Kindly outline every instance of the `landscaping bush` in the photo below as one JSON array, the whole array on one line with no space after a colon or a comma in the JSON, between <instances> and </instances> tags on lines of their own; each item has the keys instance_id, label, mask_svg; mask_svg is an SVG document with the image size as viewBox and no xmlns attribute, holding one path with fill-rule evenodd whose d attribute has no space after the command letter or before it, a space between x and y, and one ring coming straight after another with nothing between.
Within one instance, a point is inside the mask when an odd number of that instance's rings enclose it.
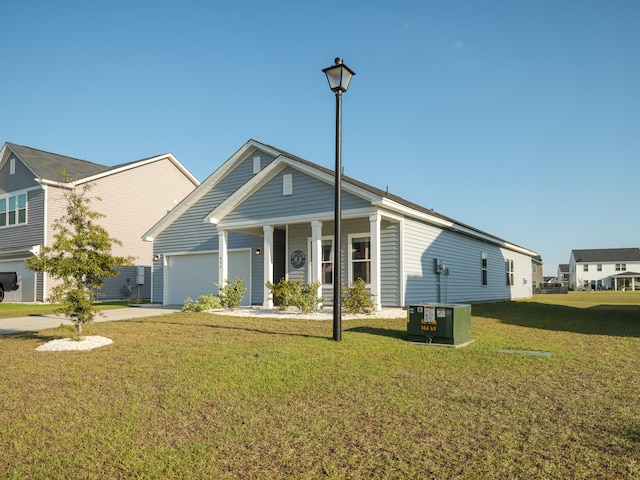
<instances>
[{"instance_id":1,"label":"landscaping bush","mask_svg":"<svg viewBox=\"0 0 640 480\"><path fill-rule=\"evenodd\" d=\"M189 296L185 301L185 303L180 311L184 312L200 312L218 308L222 308L222 304L219 297L214 294L208 295L202 295L198 297L196 301L193 301Z\"/></svg>"},{"instance_id":2,"label":"landscaping bush","mask_svg":"<svg viewBox=\"0 0 640 480\"><path fill-rule=\"evenodd\" d=\"M342 305L347 314L357 314L361 313L366 314L371 314L375 307L373 299L374 295L366 290L366 285L363 279L360 278L352 283L351 287L345 288L342 291Z\"/></svg>"},{"instance_id":3,"label":"landscaping bush","mask_svg":"<svg viewBox=\"0 0 640 480\"><path fill-rule=\"evenodd\" d=\"M294 280L281 279L276 285L268 281L266 285L270 290L273 296L274 303L278 309L285 310L291 306L299 308L304 313L312 312L318 309L318 305L324 301L326 297L318 298L318 291L321 285L319 281L312 283L302 282L301 279Z\"/></svg>"},{"instance_id":4,"label":"landscaping bush","mask_svg":"<svg viewBox=\"0 0 640 480\"><path fill-rule=\"evenodd\" d=\"M226 279L224 286L217 283L215 284L219 290L219 299L223 307L232 310L241 304L242 298L247 289L243 278L237 278L234 280Z\"/></svg>"}]
</instances>

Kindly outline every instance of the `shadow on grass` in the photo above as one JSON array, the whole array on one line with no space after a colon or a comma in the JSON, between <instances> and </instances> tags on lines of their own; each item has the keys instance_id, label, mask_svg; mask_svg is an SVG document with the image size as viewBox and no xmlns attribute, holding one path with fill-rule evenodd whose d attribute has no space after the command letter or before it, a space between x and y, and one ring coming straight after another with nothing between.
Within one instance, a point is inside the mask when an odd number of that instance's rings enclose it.
<instances>
[{"instance_id":1,"label":"shadow on grass","mask_svg":"<svg viewBox=\"0 0 640 480\"><path fill-rule=\"evenodd\" d=\"M26 331L4 330L0 329L0 334L2 338L9 339L32 340L36 340L46 342L63 338L71 335L45 335L41 334L36 331Z\"/></svg>"},{"instance_id":2,"label":"shadow on grass","mask_svg":"<svg viewBox=\"0 0 640 480\"><path fill-rule=\"evenodd\" d=\"M579 308L567 306L546 304L534 302L500 302L487 304L477 304L472 306L472 316L498 319L502 323L546 330L595 335L603 335L623 337L640 337L640 305L600 305L588 308Z\"/></svg>"},{"instance_id":3,"label":"shadow on grass","mask_svg":"<svg viewBox=\"0 0 640 480\"><path fill-rule=\"evenodd\" d=\"M346 332L351 332L364 333L374 335L382 336L390 338L394 338L403 340L407 339L407 330L399 330L380 328L365 326L360 326L343 330Z\"/></svg>"},{"instance_id":4,"label":"shadow on grass","mask_svg":"<svg viewBox=\"0 0 640 480\"><path fill-rule=\"evenodd\" d=\"M221 330L242 331L261 334L270 335L290 336L295 337L310 338L327 339L328 337L321 335L313 335L301 333L259 329L255 328L234 326L191 323L176 322L153 320L149 320L149 316L145 319L138 320L136 319L122 320L117 323L134 323L147 324L152 323L157 324L183 326L208 328Z\"/></svg>"}]
</instances>

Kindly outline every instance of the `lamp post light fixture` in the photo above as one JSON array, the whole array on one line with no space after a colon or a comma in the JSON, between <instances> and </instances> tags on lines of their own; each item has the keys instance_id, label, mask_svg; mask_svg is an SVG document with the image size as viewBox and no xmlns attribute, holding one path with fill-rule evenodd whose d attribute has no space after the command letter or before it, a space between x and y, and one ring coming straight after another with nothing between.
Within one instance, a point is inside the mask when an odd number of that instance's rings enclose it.
<instances>
[{"instance_id":1,"label":"lamp post light fixture","mask_svg":"<svg viewBox=\"0 0 640 480\"><path fill-rule=\"evenodd\" d=\"M341 189L342 167L342 93L347 91L351 80L355 73L343 63L342 58L335 58L335 64L322 70L326 75L331 91L335 92L336 102L336 134L335 157L335 204L334 227L333 290L333 340L340 341L342 328L341 323L342 318L341 299L341 280L342 276L341 259Z\"/></svg>"}]
</instances>

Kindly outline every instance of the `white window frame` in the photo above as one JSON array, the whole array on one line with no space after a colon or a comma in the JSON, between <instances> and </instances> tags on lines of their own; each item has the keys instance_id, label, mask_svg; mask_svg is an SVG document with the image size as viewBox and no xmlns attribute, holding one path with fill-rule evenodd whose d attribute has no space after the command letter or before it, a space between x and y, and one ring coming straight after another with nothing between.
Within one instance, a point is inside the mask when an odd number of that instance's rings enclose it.
<instances>
[{"instance_id":1,"label":"white window frame","mask_svg":"<svg viewBox=\"0 0 640 480\"><path fill-rule=\"evenodd\" d=\"M485 252L481 252L481 286L485 287L488 286L488 254Z\"/></svg>"},{"instance_id":2,"label":"white window frame","mask_svg":"<svg viewBox=\"0 0 640 480\"><path fill-rule=\"evenodd\" d=\"M0 214L4 213L4 218L3 223L0 223L0 228L7 228L28 224L28 192L24 191L20 191L18 192L11 192L10 194L0 195L0 200L3 200L3 210ZM20 204L20 197L24 196L24 208L19 208ZM24 210L24 221L19 221L20 214L20 210ZM10 223L11 213L14 213L14 219L13 223ZM14 199L14 207L11 209L11 200Z\"/></svg>"},{"instance_id":3,"label":"white window frame","mask_svg":"<svg viewBox=\"0 0 640 480\"><path fill-rule=\"evenodd\" d=\"M348 246L349 250L348 259L348 281L350 286L354 281L353 269L355 263L369 263L368 274L368 281L365 281L366 286L371 286L371 275L372 265L371 252L371 232L365 232L363 233L348 234ZM355 260L355 262L353 258L353 239L367 238L369 242L368 258Z\"/></svg>"},{"instance_id":4,"label":"white window frame","mask_svg":"<svg viewBox=\"0 0 640 480\"><path fill-rule=\"evenodd\" d=\"M506 271L506 285L512 288L515 284L514 265L514 261L510 259L506 259L505 261Z\"/></svg>"},{"instance_id":5,"label":"white window frame","mask_svg":"<svg viewBox=\"0 0 640 480\"><path fill-rule=\"evenodd\" d=\"M320 260L321 264L320 269L320 279L322 287L329 286L333 285L333 281L334 275L333 266L334 252L335 242L333 241L334 237L330 235L328 236L321 236L321 245ZM332 283L324 283L324 271L323 267L326 263L331 266L331 275ZM324 246L325 242L331 242L331 249L330 251L329 260L325 261L324 258ZM312 238L308 238L308 252L312 252ZM311 269L311 261L309 264Z\"/></svg>"}]
</instances>

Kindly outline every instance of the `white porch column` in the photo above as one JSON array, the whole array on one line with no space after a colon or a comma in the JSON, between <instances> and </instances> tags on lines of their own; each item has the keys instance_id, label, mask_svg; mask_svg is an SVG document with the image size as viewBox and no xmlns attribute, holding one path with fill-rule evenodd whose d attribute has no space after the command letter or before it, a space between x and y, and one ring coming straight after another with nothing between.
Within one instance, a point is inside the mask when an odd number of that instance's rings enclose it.
<instances>
[{"instance_id":1,"label":"white porch column","mask_svg":"<svg viewBox=\"0 0 640 480\"><path fill-rule=\"evenodd\" d=\"M310 281L313 282L320 281L320 287L318 291L318 297L322 297L322 221L311 221L312 232L311 259L312 265L312 269L310 273L311 277Z\"/></svg>"},{"instance_id":2,"label":"white porch column","mask_svg":"<svg viewBox=\"0 0 640 480\"><path fill-rule=\"evenodd\" d=\"M380 230L381 218L380 214L377 213L370 216L370 258L370 266L371 282L370 284L371 292L374 296L373 300L375 305L376 310L381 310L381 274L380 259L381 255L380 250Z\"/></svg>"},{"instance_id":3,"label":"white porch column","mask_svg":"<svg viewBox=\"0 0 640 480\"><path fill-rule=\"evenodd\" d=\"M218 273L218 283L223 286L224 286L228 277L228 233L226 230L218 230L218 240L219 244L218 251L219 260Z\"/></svg>"},{"instance_id":4,"label":"white porch column","mask_svg":"<svg viewBox=\"0 0 640 480\"><path fill-rule=\"evenodd\" d=\"M273 274L274 274L273 259L273 252L274 248L273 243L274 226L267 225L263 226L264 238L263 256L264 266L264 273L263 286L264 290L263 297L263 308L269 309L273 309L273 299L270 290L266 285L267 282L274 283Z\"/></svg>"}]
</instances>

